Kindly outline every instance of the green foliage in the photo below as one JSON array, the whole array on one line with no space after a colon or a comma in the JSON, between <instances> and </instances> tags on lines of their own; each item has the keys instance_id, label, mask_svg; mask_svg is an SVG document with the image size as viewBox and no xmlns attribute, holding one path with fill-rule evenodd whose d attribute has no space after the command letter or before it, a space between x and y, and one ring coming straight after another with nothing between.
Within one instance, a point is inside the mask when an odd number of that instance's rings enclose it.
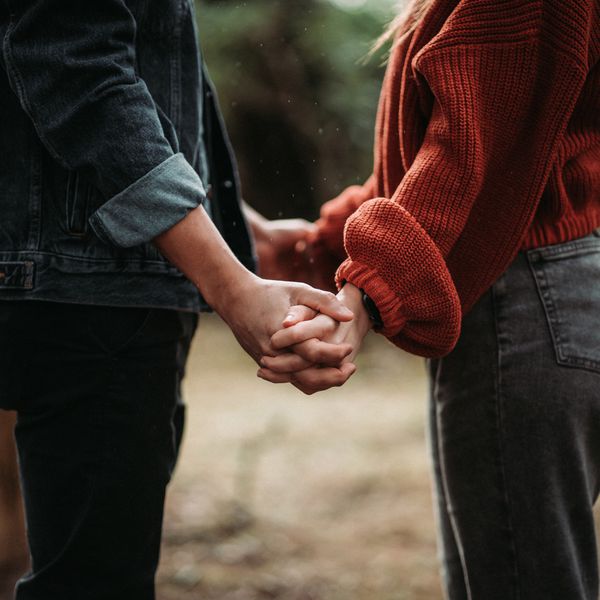
<instances>
[{"instance_id":1,"label":"green foliage","mask_svg":"<svg viewBox=\"0 0 600 600\"><path fill-rule=\"evenodd\" d=\"M246 200L269 216L304 216L313 218L322 202L334 196L347 185L364 181L371 172L374 120L383 71L381 55L365 63L364 58L389 17L377 2L367 2L362 9L344 10L325 0L250 0L246 1L204 0L197 3L198 21L203 49L212 76L217 86L228 127L239 160Z\"/></svg>"}]
</instances>

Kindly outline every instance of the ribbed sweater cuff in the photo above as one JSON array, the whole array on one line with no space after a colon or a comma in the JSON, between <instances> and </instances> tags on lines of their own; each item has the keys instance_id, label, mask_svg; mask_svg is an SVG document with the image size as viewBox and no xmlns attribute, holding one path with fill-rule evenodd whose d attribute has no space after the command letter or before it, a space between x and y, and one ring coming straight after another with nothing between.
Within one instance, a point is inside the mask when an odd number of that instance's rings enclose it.
<instances>
[{"instance_id":1,"label":"ribbed sweater cuff","mask_svg":"<svg viewBox=\"0 0 600 600\"><path fill-rule=\"evenodd\" d=\"M399 204L389 199L381 198L367 201L348 219L345 230L345 242L348 258L339 268L335 278L338 285L345 280L366 291L378 308L384 325L382 333L398 346L412 353L429 357L443 356L452 350L459 337L462 316L460 300L444 259L435 243L414 217Z\"/></svg>"},{"instance_id":2,"label":"ribbed sweater cuff","mask_svg":"<svg viewBox=\"0 0 600 600\"><path fill-rule=\"evenodd\" d=\"M346 281L351 283L357 287L366 291L377 307L383 320L383 328L377 331L387 337L393 337L406 324L406 318L402 310L401 301L384 280L375 270L362 263L346 259L339 267L336 274L336 284L339 290Z\"/></svg>"}]
</instances>

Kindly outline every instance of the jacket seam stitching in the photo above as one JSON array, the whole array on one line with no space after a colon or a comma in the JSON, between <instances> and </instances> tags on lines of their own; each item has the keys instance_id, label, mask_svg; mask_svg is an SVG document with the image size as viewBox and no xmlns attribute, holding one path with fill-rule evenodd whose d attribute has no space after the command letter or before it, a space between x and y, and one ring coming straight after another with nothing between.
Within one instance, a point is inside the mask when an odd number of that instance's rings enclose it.
<instances>
[{"instance_id":1,"label":"jacket seam stitching","mask_svg":"<svg viewBox=\"0 0 600 600\"><path fill-rule=\"evenodd\" d=\"M2 49L7 72L10 78L11 74L15 85L17 93L22 104L22 107L30 119L39 139L43 141L54 159L67 165L67 163L56 150L53 145L40 130L33 115L20 72L14 63L10 43L10 35L14 29L15 21L11 14L11 19L4 37Z\"/></svg>"}]
</instances>

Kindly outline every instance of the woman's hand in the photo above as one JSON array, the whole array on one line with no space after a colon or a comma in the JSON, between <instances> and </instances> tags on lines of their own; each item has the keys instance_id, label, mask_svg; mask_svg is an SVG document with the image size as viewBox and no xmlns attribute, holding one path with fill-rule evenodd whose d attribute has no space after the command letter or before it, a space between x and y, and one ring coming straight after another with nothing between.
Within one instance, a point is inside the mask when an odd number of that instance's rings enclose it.
<instances>
[{"instance_id":1,"label":"woman's hand","mask_svg":"<svg viewBox=\"0 0 600 600\"><path fill-rule=\"evenodd\" d=\"M310 282L312 267L306 250L309 237L314 236L316 226L308 221L300 218L288 219L268 220L244 202L243 207L244 213L252 229L256 245L256 250L259 261L259 273L261 277L268 279L291 281L303 281Z\"/></svg>"},{"instance_id":2,"label":"woman's hand","mask_svg":"<svg viewBox=\"0 0 600 600\"><path fill-rule=\"evenodd\" d=\"M340 301L351 309L355 316L352 321L338 322L323 314L317 314L304 306L293 306L284 322L284 328L275 333L271 340L271 347L277 351L288 350L277 355L266 354L261 358L259 376L274 383L290 382L305 393L310 394L343 384L356 370L353 361L371 324L363 304L361 290L347 283L337 296Z\"/></svg>"},{"instance_id":3,"label":"woman's hand","mask_svg":"<svg viewBox=\"0 0 600 600\"><path fill-rule=\"evenodd\" d=\"M304 282L316 288L330 291L335 289L334 274L340 262L339 258L333 255L320 243L316 224L302 219L281 219L269 221L244 202L244 213L252 229L255 241L259 265L259 275L267 279Z\"/></svg>"}]
</instances>

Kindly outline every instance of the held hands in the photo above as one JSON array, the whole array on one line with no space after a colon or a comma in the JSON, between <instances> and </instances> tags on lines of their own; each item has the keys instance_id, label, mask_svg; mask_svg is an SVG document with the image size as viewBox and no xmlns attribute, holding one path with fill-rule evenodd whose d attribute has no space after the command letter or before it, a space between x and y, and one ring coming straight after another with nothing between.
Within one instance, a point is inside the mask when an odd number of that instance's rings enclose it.
<instances>
[{"instance_id":1,"label":"held hands","mask_svg":"<svg viewBox=\"0 0 600 600\"><path fill-rule=\"evenodd\" d=\"M271 346L279 354L265 353L260 360L261 368L257 373L259 377L274 383L291 383L306 394L310 394L343 384L356 370L353 360L358 352L364 338L371 326L370 320L362 303L362 293L354 286L348 283L336 296L341 303L351 309L354 315L352 320L337 321L306 306L292 306L283 323L283 327L271 337Z\"/></svg>"},{"instance_id":2,"label":"held hands","mask_svg":"<svg viewBox=\"0 0 600 600\"><path fill-rule=\"evenodd\" d=\"M305 284L279 281L265 280L250 274L224 285L213 306L229 326L240 344L258 364L263 357L275 357L284 352L273 344L273 337L288 314L319 314L337 323L350 322L353 318L353 312L331 293L315 289ZM352 350L351 344L326 344L327 359L340 364Z\"/></svg>"},{"instance_id":3,"label":"held hands","mask_svg":"<svg viewBox=\"0 0 600 600\"><path fill-rule=\"evenodd\" d=\"M280 327L292 307L301 305L341 322L351 321L354 315L333 294L312 288L305 284L261 279L247 270L233 254L202 207L200 206L171 228L155 238L154 242L163 255L194 283L207 301L227 323L242 346L258 363L262 356L275 356L281 352L272 346L271 337ZM332 348L332 353L339 363L351 350L350 346Z\"/></svg>"},{"instance_id":4,"label":"held hands","mask_svg":"<svg viewBox=\"0 0 600 600\"><path fill-rule=\"evenodd\" d=\"M338 305L334 304L335 297L331 294L326 295L327 301L315 299L310 304L307 295L318 291L304 285L304 294L301 301L296 303L288 296L289 305L285 319L276 319L279 307L265 305L266 311L255 313L255 324L264 323L267 331L274 333L267 342L262 336L259 345L263 352L257 356L254 334L224 316L240 343L261 366L257 374L264 379L276 383L288 382L307 394L342 385L356 370L353 361L371 324L363 305L361 291L348 283L337 296ZM333 277L338 261L316 243L318 238L315 225L302 219L290 219L269 221L245 204L244 212L253 230L262 278L292 281L303 281L316 288L329 289L333 286ZM273 301L284 282L280 281L262 282L270 287ZM346 305L354 314L354 319L340 318L338 309ZM320 302L323 308L317 308Z\"/></svg>"}]
</instances>

